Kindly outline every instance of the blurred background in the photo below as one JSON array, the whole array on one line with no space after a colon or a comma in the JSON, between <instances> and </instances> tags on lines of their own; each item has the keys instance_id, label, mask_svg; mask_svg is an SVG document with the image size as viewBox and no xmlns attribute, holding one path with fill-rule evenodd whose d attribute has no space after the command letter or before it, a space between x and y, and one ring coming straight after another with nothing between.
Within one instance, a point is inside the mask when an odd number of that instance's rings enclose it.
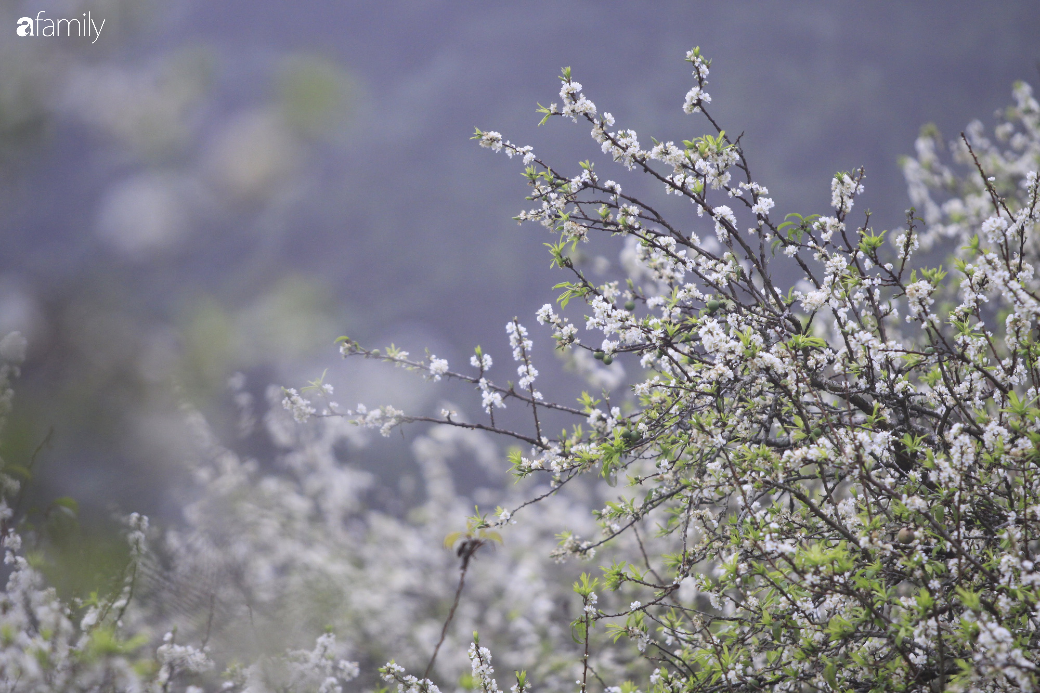
<instances>
[{"instance_id":1,"label":"blurred background","mask_svg":"<svg viewBox=\"0 0 1040 693\"><path fill-rule=\"evenodd\" d=\"M477 396L377 365L340 361L332 340L344 333L372 347L395 343L421 356L424 347L461 370L477 343L497 359L491 377L512 377L504 324L516 314L534 333L543 392L570 400L576 389L533 319L538 307L554 298L543 229L515 225L526 191L519 162L494 156L469 140L475 126L497 130L573 174L579 159L591 158L621 181L582 127L557 119L537 129L536 104L558 101L559 68L570 65L588 97L642 137L679 140L704 132L704 123L680 111L692 78L682 56L695 44L711 59L712 113L730 133L740 133L756 179L770 189L778 214L825 212L833 172L866 166L866 196L875 228L898 226L909 203L897 163L925 122L934 122L949 141L974 117L990 124L994 111L1008 103L1013 80L1040 81L1040 2L916 2L555 2L529 3L222 0L2 0L0 18L0 334L19 329L29 340L28 356L0 457L23 466L51 430L29 493L37 504L62 495L78 499L84 518L136 510L176 522L188 445L180 405L200 407L228 440L235 440L241 404L262 416L268 384L299 386L323 373L343 406L393 404L410 413L429 413L446 397L476 418ZM403 435L369 446L360 463L387 480L384 502L407 489L409 451ZM16 20L43 11L53 19L90 13L103 28L97 40L16 36ZM675 207L683 226L703 225L688 207ZM226 384L238 372L245 376L237 396Z\"/></svg>"}]
</instances>

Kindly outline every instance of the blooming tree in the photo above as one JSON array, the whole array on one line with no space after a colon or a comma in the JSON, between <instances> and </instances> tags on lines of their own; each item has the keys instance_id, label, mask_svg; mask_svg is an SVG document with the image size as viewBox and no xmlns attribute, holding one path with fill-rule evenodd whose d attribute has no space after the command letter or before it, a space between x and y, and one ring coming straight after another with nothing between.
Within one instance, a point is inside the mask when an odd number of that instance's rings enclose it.
<instances>
[{"instance_id":1,"label":"blooming tree","mask_svg":"<svg viewBox=\"0 0 1040 693\"><path fill-rule=\"evenodd\" d=\"M893 239L852 210L864 187L864 171L839 172L832 180L830 211L775 220L769 190L755 178L744 152L707 110L709 62L695 49L686 54L696 80L681 107L707 119L709 134L679 143L655 140L650 147L594 104L565 68L559 102L540 108L544 122L557 117L584 124L613 163L656 181L666 193L688 200L695 215L667 219L654 201L626 193L588 160L570 174L492 131L475 132L480 145L523 161L533 204L515 219L539 223L557 238L550 246L554 265L568 274L556 308L548 304L537 313L561 351L638 365L639 378L609 406L583 392L577 406L547 402L535 388L532 342L517 319L506 326L519 380L503 386L490 381L491 358L478 352L471 372L451 371L444 362L367 349L345 338L342 354L378 359L478 387L487 421L407 415L390 407L343 412L354 423L383 429L418 420L495 432L525 446L509 457L516 477L548 476L555 491L586 475L626 479L626 490L596 510L602 534L583 540L565 533L561 549L583 557L632 533L654 531L631 553L574 586L585 608L572 625L584 646L577 686L587 690L597 662L627 637L655 668L644 685L659 691L761 690L1029 690L1036 684L1040 635L1040 539L1040 411L1037 407L1040 303L1037 280L1040 112L1028 86L1020 83L992 142L976 122L952 145L953 164L940 161L938 136L926 131L904 166L915 205ZM573 259L576 248L597 236L624 243L627 276L597 284ZM531 426L514 430L495 423L495 410L511 405L530 409ZM435 688L392 665L384 673L410 691ZM554 437L542 423L547 414L573 415L576 425ZM490 528L521 515L516 507L477 521ZM945 240L951 268L930 263ZM583 332L567 304L584 303ZM489 667L477 648L473 668Z\"/></svg>"},{"instance_id":2,"label":"blooming tree","mask_svg":"<svg viewBox=\"0 0 1040 693\"><path fill-rule=\"evenodd\" d=\"M977 123L947 146L927 128L904 167L915 209L892 239L852 212L865 182L863 170L835 174L830 210L775 219L773 201L735 141L709 113L708 62L696 48L687 54L695 81L681 108L705 120L706 135L644 148L637 134L598 109L566 69L558 102L539 109L545 118L583 123L623 176L646 176L696 213L666 219L658 202L626 193L588 161L568 173L492 131L476 131L478 144L523 161L532 204L516 218L550 231L552 263L567 275L557 302L536 312L561 354L592 383L572 404L551 401L539 391L535 331L514 318L506 326L512 365L478 348L467 365L339 340L343 356L381 361L472 388L481 414L470 418L446 405L437 415L407 413L389 405L343 409L320 380L301 390L274 391L263 429L279 453L270 471L218 442L197 413L187 413L198 440L197 497L186 509L184 525L159 534L138 514L127 519L130 559L111 594L80 603L63 603L31 564L15 521L20 481L5 467L0 515L9 576L0 611L0 685L6 690L336 691L356 677L372 686L377 665L384 681L410 693L436 693L444 686L498 693L494 662L516 671L513 693L540 688L618 693L735 690L1033 690L1040 652L1040 451L1038 297L1040 106L1022 83L991 140ZM403 518L365 504L372 477L341 462L336 451L364 443L357 425L387 434L409 422L432 425L413 445L427 496ZM463 495L454 486L449 459L469 454L493 476L503 471L493 437L503 439L515 483ZM606 281L591 280L578 249L619 243L623 273ZM15 335L0 342L0 414L6 413L25 342ZM559 561L593 561L577 579ZM497 510L478 512L460 529L472 500ZM502 410L530 412L522 426ZM236 400L251 407L236 379Z\"/></svg>"}]
</instances>

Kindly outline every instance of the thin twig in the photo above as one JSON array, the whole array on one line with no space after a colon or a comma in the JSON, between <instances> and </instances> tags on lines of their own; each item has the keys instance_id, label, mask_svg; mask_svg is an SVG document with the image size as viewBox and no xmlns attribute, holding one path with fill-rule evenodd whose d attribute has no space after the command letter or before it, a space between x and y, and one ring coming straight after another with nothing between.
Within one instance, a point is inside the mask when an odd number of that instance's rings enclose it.
<instances>
[{"instance_id":1,"label":"thin twig","mask_svg":"<svg viewBox=\"0 0 1040 693\"><path fill-rule=\"evenodd\" d=\"M215 608L215 593L211 593L210 598L209 611L205 635L202 642L202 648L205 649L211 634Z\"/></svg>"},{"instance_id":2,"label":"thin twig","mask_svg":"<svg viewBox=\"0 0 1040 693\"><path fill-rule=\"evenodd\" d=\"M26 492L28 484L28 479L20 484L13 511L9 519L4 520L0 529L0 536L6 536L9 529L9 523L19 516ZM45 448L49 446L54 434L54 428L52 425L42 440L33 451L26 467L26 472L31 472L36 462L39 455Z\"/></svg>"},{"instance_id":3,"label":"thin twig","mask_svg":"<svg viewBox=\"0 0 1040 693\"><path fill-rule=\"evenodd\" d=\"M591 625L590 615L586 610L585 619L584 648L583 667L583 671L581 683L581 689L582 693L587 692L587 677L589 669L589 632ZM587 608L588 602L588 597L586 597L585 605Z\"/></svg>"},{"instance_id":4,"label":"thin twig","mask_svg":"<svg viewBox=\"0 0 1040 693\"><path fill-rule=\"evenodd\" d=\"M469 563L475 552L483 545L484 541L475 537L467 540L459 547L458 554L462 559L459 581L452 606L442 629L442 633L424 673L423 679L428 679L438 653L446 637L447 631L453 619L460 600Z\"/></svg>"}]
</instances>

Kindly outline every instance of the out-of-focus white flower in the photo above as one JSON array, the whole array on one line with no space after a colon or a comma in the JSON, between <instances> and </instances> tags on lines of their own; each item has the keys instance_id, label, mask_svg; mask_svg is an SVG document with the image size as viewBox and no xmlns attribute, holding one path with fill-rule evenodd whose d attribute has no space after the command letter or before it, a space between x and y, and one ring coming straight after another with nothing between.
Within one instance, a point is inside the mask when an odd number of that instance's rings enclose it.
<instances>
[{"instance_id":1,"label":"out-of-focus white flower","mask_svg":"<svg viewBox=\"0 0 1040 693\"><path fill-rule=\"evenodd\" d=\"M28 343L25 337L18 331L14 331L0 339L0 357L16 365L21 363L25 360Z\"/></svg>"}]
</instances>

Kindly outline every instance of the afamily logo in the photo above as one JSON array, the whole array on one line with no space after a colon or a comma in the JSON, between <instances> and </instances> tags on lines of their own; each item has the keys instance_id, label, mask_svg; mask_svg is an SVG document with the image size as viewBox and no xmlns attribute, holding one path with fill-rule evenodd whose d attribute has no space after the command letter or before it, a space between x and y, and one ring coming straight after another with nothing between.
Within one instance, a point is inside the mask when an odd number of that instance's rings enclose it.
<instances>
[{"instance_id":1,"label":"afamily logo","mask_svg":"<svg viewBox=\"0 0 1040 693\"><path fill-rule=\"evenodd\" d=\"M16 32L19 37L76 37L93 38L92 43L96 42L104 26L105 20L101 18L99 26L90 12L83 13L82 18L64 18L55 20L45 17L46 11L41 10L35 17L23 17L18 20Z\"/></svg>"}]
</instances>

